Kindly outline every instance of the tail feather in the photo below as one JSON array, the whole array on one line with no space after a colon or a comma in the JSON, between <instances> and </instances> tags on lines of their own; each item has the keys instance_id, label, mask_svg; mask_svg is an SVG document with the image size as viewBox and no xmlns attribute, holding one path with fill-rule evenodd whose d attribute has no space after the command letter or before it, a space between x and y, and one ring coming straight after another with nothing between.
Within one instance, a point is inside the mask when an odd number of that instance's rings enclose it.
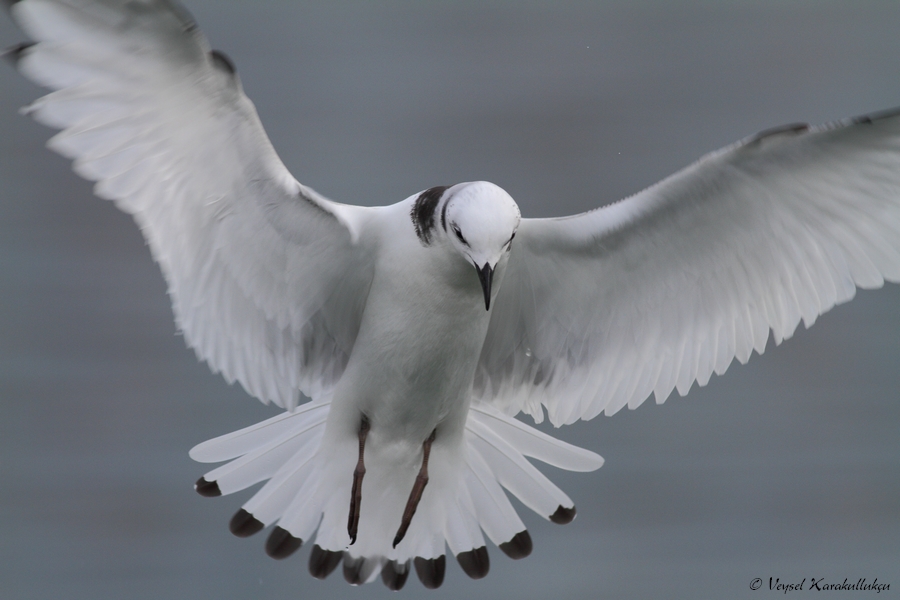
<instances>
[{"instance_id":1,"label":"tail feather","mask_svg":"<svg viewBox=\"0 0 900 600\"><path fill-rule=\"evenodd\" d=\"M343 560L343 574L346 581L352 585L359 585L373 581L381 572L383 566L386 561L381 557L362 557L354 558L345 552Z\"/></svg>"},{"instance_id":2,"label":"tail feather","mask_svg":"<svg viewBox=\"0 0 900 600\"><path fill-rule=\"evenodd\" d=\"M314 525L309 532L303 527L296 525L289 528L284 526L288 523L288 517L293 514L292 505L298 504L297 500L307 499L314 486L314 471L316 466L312 460L312 454L302 457L302 451L297 453L298 464L288 463L242 507L267 526L281 519L281 526L296 537L306 540L315 528ZM306 506L301 506L301 511Z\"/></svg>"},{"instance_id":3,"label":"tail feather","mask_svg":"<svg viewBox=\"0 0 900 600\"><path fill-rule=\"evenodd\" d=\"M319 480L318 465L310 461L298 473L302 479L301 485L280 515L273 511L266 515L294 536L303 540L307 540L311 538L319 527L322 516L322 496L319 492L318 486Z\"/></svg>"},{"instance_id":4,"label":"tail feather","mask_svg":"<svg viewBox=\"0 0 900 600\"><path fill-rule=\"evenodd\" d=\"M477 518L467 510L461 507L458 498L457 502L446 502L447 516L445 523L444 536L451 552L455 555L478 548L485 547L485 542Z\"/></svg>"},{"instance_id":5,"label":"tail feather","mask_svg":"<svg viewBox=\"0 0 900 600\"><path fill-rule=\"evenodd\" d=\"M315 450L321 437L307 430L302 432L288 431L259 448L206 473L203 478L209 481L216 481L222 494L227 494L242 490L261 481L275 479L277 474L289 466L293 467L293 457L306 458Z\"/></svg>"},{"instance_id":6,"label":"tail feather","mask_svg":"<svg viewBox=\"0 0 900 600\"><path fill-rule=\"evenodd\" d=\"M199 444L190 450L189 455L193 460L203 463L222 462L246 455L285 433L302 430L307 431L323 425L327 417L330 406L329 402L310 402L299 407L293 412L289 411L251 426L215 438Z\"/></svg>"},{"instance_id":7,"label":"tail feather","mask_svg":"<svg viewBox=\"0 0 900 600\"><path fill-rule=\"evenodd\" d=\"M500 484L508 490L529 508L547 519L560 507L574 507L573 501L530 463L523 455L486 425L474 419L470 419L467 428L467 437L471 446L479 452L487 462Z\"/></svg>"},{"instance_id":8,"label":"tail feather","mask_svg":"<svg viewBox=\"0 0 900 600\"><path fill-rule=\"evenodd\" d=\"M476 515L481 526L491 541L496 545L509 541L517 534L525 530L523 523L482 457L476 452L470 452L467 461L467 468L464 476L476 510Z\"/></svg>"},{"instance_id":9,"label":"tail feather","mask_svg":"<svg viewBox=\"0 0 900 600\"><path fill-rule=\"evenodd\" d=\"M504 488L533 510L558 523L574 518L574 502L530 463L526 456L570 470L584 471L599 468L603 459L588 451L561 442L489 407L472 408L461 438L435 439L429 464L429 480L405 538L394 549L392 542L418 466L415 460L402 464L388 460L389 450L367 445L367 474L364 481L357 543L350 544L347 526L352 470L358 454L355 444L329 438L325 426L331 404L320 401L204 443L191 450L191 456L199 461L232 460L203 477L226 495L262 479L270 479L239 511L258 528L277 524L265 546L268 555L283 559L313 537L316 543L309 568L316 577L324 577L342 561L344 578L354 586L380 578L393 591L404 585L412 564L425 587L438 587L443 580L447 547L471 578L486 576L489 566L485 535L511 558L521 558L531 553L531 539Z\"/></svg>"},{"instance_id":10,"label":"tail feather","mask_svg":"<svg viewBox=\"0 0 900 600\"><path fill-rule=\"evenodd\" d=\"M480 403L470 408L470 419L482 423L508 442L523 455L540 461L552 466L570 471L585 472L594 471L603 465L603 458L592 452L560 441L516 419L511 418L487 404Z\"/></svg>"},{"instance_id":11,"label":"tail feather","mask_svg":"<svg viewBox=\"0 0 900 600\"><path fill-rule=\"evenodd\" d=\"M410 560L400 564L396 561L388 561L383 565L381 574L383 582L391 591L399 591L404 586L410 572L411 566Z\"/></svg>"}]
</instances>

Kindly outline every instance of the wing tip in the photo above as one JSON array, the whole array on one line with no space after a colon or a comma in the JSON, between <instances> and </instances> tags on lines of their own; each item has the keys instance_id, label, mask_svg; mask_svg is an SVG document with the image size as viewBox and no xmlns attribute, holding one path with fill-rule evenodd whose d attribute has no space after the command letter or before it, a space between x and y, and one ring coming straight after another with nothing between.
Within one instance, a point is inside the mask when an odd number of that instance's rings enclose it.
<instances>
[{"instance_id":1,"label":"wing tip","mask_svg":"<svg viewBox=\"0 0 900 600\"><path fill-rule=\"evenodd\" d=\"M871 124L884 119L900 116L900 106L853 117L850 121L853 125L864 124Z\"/></svg>"},{"instance_id":2,"label":"wing tip","mask_svg":"<svg viewBox=\"0 0 900 600\"><path fill-rule=\"evenodd\" d=\"M209 53L212 64L217 68L232 76L236 75L237 71L235 64L229 56L220 50L213 50Z\"/></svg>"}]
</instances>

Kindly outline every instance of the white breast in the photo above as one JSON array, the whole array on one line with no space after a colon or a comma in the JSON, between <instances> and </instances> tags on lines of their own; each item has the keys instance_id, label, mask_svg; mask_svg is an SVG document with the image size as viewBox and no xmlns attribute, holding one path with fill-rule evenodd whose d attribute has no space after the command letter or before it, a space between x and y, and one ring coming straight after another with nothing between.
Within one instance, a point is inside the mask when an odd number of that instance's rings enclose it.
<instances>
[{"instance_id":1,"label":"white breast","mask_svg":"<svg viewBox=\"0 0 900 600\"><path fill-rule=\"evenodd\" d=\"M372 421L374 436L379 428L388 437L406 439L418 447L437 425L459 430L464 423L472 380L487 330L490 314L484 309L481 289L474 268L448 247L440 244L422 245L416 237L410 221L401 215L384 215L392 224L379 246L375 273L357 340L346 371L335 391L333 417L355 433L362 412ZM406 211L403 202L396 210Z\"/></svg>"}]
</instances>

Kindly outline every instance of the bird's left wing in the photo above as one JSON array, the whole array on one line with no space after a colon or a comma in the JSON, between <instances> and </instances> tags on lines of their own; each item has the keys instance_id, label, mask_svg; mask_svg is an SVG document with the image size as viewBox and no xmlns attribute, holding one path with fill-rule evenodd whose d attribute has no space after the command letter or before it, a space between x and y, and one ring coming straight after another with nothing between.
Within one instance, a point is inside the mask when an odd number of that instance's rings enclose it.
<instances>
[{"instance_id":1,"label":"bird's left wing","mask_svg":"<svg viewBox=\"0 0 900 600\"><path fill-rule=\"evenodd\" d=\"M476 398L542 419L542 404L556 426L638 405L652 393L660 403L675 389L685 395L695 381L704 386L713 372L722 374L735 357L742 363L764 350L770 329L776 344L792 335L801 318L808 327L820 314L853 297L856 287L874 288L900 277L900 110L815 128L799 124L765 132L709 156L633 197L598 210L567 218L523 220L512 248L507 270L495 303L475 382Z\"/></svg>"},{"instance_id":2,"label":"bird's left wing","mask_svg":"<svg viewBox=\"0 0 900 600\"><path fill-rule=\"evenodd\" d=\"M212 50L190 16L173 0L23 0L11 4L11 16L36 43L19 45L9 53L19 71L36 83L55 90L25 109L40 122L63 129L48 145L73 161L76 173L96 182L95 192L134 216L167 280L178 326L198 355L230 381L238 380L252 395L288 408L296 401L298 389L311 396L326 392L338 378L352 349L371 276L364 226L371 210L332 202L296 182L278 158L227 57Z\"/></svg>"}]
</instances>

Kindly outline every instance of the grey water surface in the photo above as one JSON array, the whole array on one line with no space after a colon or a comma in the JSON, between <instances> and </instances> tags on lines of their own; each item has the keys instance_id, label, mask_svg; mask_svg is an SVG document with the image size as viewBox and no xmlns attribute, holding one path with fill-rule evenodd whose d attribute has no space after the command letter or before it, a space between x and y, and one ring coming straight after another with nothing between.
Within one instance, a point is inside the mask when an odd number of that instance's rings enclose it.
<instances>
[{"instance_id":1,"label":"grey water surface","mask_svg":"<svg viewBox=\"0 0 900 600\"><path fill-rule=\"evenodd\" d=\"M213 43L232 57L277 149L295 177L335 200L363 204L391 203L430 186L485 178L509 190L527 216L567 215L626 197L720 146L770 126L801 120L816 123L900 105L900 3L893 1L576 2L572 1L305 2L194 0L186 2ZM191 490L204 468L186 455L194 444L276 414L200 365L175 331L164 283L135 225L70 172L68 162L42 148L52 132L15 113L41 92L4 64L0 66L0 599L377 598L390 595L379 583L350 589L338 573L323 583L306 574L307 548L282 563L264 556L261 536L242 541L227 533L227 520L249 494L206 500ZM544 471L574 498L580 512L573 525L555 526L519 507L535 543L533 556L516 563L492 548L492 571L485 580L471 582L451 563L443 588L430 593L412 579L401 593L408 598L757 598L785 596L768 590L768 579L888 582L887 598L900 592L900 286L890 285L829 312L810 328L689 394L553 432L603 455L608 463L594 474ZM8 18L0 17L0 46L25 39ZM835 599L873 597L874 592L830 592Z\"/></svg>"}]
</instances>

